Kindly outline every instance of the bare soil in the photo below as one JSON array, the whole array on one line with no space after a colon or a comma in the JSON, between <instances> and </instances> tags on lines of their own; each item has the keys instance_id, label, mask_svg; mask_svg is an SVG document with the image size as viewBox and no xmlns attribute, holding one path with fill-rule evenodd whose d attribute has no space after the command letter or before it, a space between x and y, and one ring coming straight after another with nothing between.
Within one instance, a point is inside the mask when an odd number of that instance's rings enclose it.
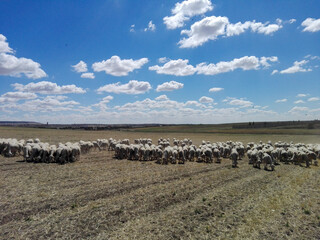
<instances>
[{"instance_id":1,"label":"bare soil","mask_svg":"<svg viewBox=\"0 0 320 240\"><path fill-rule=\"evenodd\" d=\"M239 168L231 168L231 160L223 159L221 164L209 164L190 162L183 165L160 165L153 162L141 162L113 159L112 152L98 151L82 156L79 162L63 165L42 163L38 164L22 162L22 157L8 158L0 157L0 239L320 239L320 168L314 166L308 168L292 165L279 165L274 172L256 169L247 164L247 159L240 161ZM0 128L0 137L36 138L53 143L84 140L94 140L98 138L127 138L150 137L155 141L160 137L181 138L188 137L198 144L201 140L220 141L230 140L247 142L252 141L280 140L311 143L319 142L319 137L308 135L230 135L169 133L165 135L157 133L141 133L114 131L91 131L53 130L13 128Z\"/></svg>"}]
</instances>

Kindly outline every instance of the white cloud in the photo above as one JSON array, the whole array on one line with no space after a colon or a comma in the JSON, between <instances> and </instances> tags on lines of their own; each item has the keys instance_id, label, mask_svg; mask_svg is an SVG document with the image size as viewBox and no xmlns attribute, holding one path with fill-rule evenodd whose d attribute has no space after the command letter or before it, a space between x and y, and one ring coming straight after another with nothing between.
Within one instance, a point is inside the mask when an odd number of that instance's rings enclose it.
<instances>
[{"instance_id":1,"label":"white cloud","mask_svg":"<svg viewBox=\"0 0 320 240\"><path fill-rule=\"evenodd\" d=\"M163 18L164 22L164 23L168 29L175 29L183 26L185 21L189 20L192 16L200 15L212 10L213 8L212 4L210 0L187 0L180 2L176 3L174 8L172 9L171 10L172 16L167 16Z\"/></svg>"},{"instance_id":2,"label":"white cloud","mask_svg":"<svg viewBox=\"0 0 320 240\"><path fill-rule=\"evenodd\" d=\"M159 74L163 74L179 76L184 76L193 75L194 73L208 75L214 75L227 72L233 71L237 69L248 70L256 70L262 67L266 68L270 66L270 62L274 62L279 60L276 56L268 57L263 57L259 58L254 56L245 56L240 58L236 58L229 62L223 61L216 63L217 64L211 63L200 63L195 67L188 64L189 60L185 59L171 60L162 66L157 65L149 67L149 70L154 70Z\"/></svg>"},{"instance_id":3,"label":"white cloud","mask_svg":"<svg viewBox=\"0 0 320 240\"><path fill-rule=\"evenodd\" d=\"M122 93L127 94L142 94L148 91L152 88L149 82L133 80L132 80L125 84L122 84L119 82L111 84L106 85L101 87L96 91L99 93L106 92L120 94Z\"/></svg>"},{"instance_id":4,"label":"white cloud","mask_svg":"<svg viewBox=\"0 0 320 240\"><path fill-rule=\"evenodd\" d=\"M81 78L85 78L94 79L95 77L94 73L88 73L90 72L86 73L82 73L81 75Z\"/></svg>"},{"instance_id":5,"label":"white cloud","mask_svg":"<svg viewBox=\"0 0 320 240\"><path fill-rule=\"evenodd\" d=\"M192 107L190 106L201 108L207 108L205 105L197 101L194 101L190 100L186 102L185 102L184 106L187 107Z\"/></svg>"},{"instance_id":6,"label":"white cloud","mask_svg":"<svg viewBox=\"0 0 320 240\"><path fill-rule=\"evenodd\" d=\"M264 57L260 58L260 59L254 56L245 56L241 58L236 58L231 61L227 62L223 61L215 64L211 63L209 64L205 63L201 63L196 66L197 74L212 75L233 71L237 69L248 70L255 70L260 69L258 68L262 66L266 67L267 61L276 61L274 60L278 58L276 57Z\"/></svg>"},{"instance_id":7,"label":"white cloud","mask_svg":"<svg viewBox=\"0 0 320 240\"><path fill-rule=\"evenodd\" d=\"M204 96L202 96L199 100L200 103L212 103L214 100L212 98Z\"/></svg>"},{"instance_id":8,"label":"white cloud","mask_svg":"<svg viewBox=\"0 0 320 240\"><path fill-rule=\"evenodd\" d=\"M271 66L269 62L267 61L274 62L278 62L278 57L274 56L270 57L264 57L264 56L260 58L260 63L263 67L267 68Z\"/></svg>"},{"instance_id":9,"label":"white cloud","mask_svg":"<svg viewBox=\"0 0 320 240\"><path fill-rule=\"evenodd\" d=\"M296 106L294 107L290 110L287 112L292 113L297 113L307 111L310 109L307 107L300 107Z\"/></svg>"},{"instance_id":10,"label":"white cloud","mask_svg":"<svg viewBox=\"0 0 320 240\"><path fill-rule=\"evenodd\" d=\"M166 82L162 84L157 86L156 90L157 92L164 91L170 91L177 90L183 88L184 84L182 83L181 83L174 81L169 81L171 82Z\"/></svg>"},{"instance_id":11,"label":"white cloud","mask_svg":"<svg viewBox=\"0 0 320 240\"><path fill-rule=\"evenodd\" d=\"M0 35L0 75L10 76L15 77L21 77L23 73L27 78L36 79L42 78L47 76L47 74L41 69L41 65L38 63L33 61L33 60L25 58L18 58L13 55L14 51L10 48L8 43L5 41L7 40L5 36L1 34Z\"/></svg>"},{"instance_id":12,"label":"white cloud","mask_svg":"<svg viewBox=\"0 0 320 240\"><path fill-rule=\"evenodd\" d=\"M276 24L271 24L268 22L264 23L252 21L247 21L243 23L239 22L235 24L230 23L228 17L216 16L209 16L211 17L206 17L201 20L196 22L191 26L190 30L182 30L181 33L186 35L189 37L181 39L178 43L180 46L180 48L192 48L197 47L202 45L210 40L216 40L219 36L224 37L229 37L242 34L250 28L252 32L256 32L261 34L270 35L275 32L282 28L282 21L279 19Z\"/></svg>"},{"instance_id":13,"label":"white cloud","mask_svg":"<svg viewBox=\"0 0 320 240\"><path fill-rule=\"evenodd\" d=\"M292 24L297 21L296 20L296 19L291 19L290 18L289 23Z\"/></svg>"},{"instance_id":14,"label":"white cloud","mask_svg":"<svg viewBox=\"0 0 320 240\"><path fill-rule=\"evenodd\" d=\"M94 104L93 103L92 107L97 107L102 111L106 111L108 109L107 104L108 103L112 100L114 99L114 97L110 95L109 95L105 97L99 102L100 103Z\"/></svg>"},{"instance_id":15,"label":"white cloud","mask_svg":"<svg viewBox=\"0 0 320 240\"><path fill-rule=\"evenodd\" d=\"M175 102L177 101L167 100L161 100L163 101L156 100L152 100L148 98L145 99L141 101L137 101L132 103L127 103L121 106L116 106L115 108L121 111L133 111L137 112L137 111L141 112L145 111L149 111L153 109L180 109L183 105L183 103Z\"/></svg>"},{"instance_id":16,"label":"white cloud","mask_svg":"<svg viewBox=\"0 0 320 240\"><path fill-rule=\"evenodd\" d=\"M301 26L302 26L305 28L301 31L315 32L320 31L320 18L318 19L310 18L305 19L302 23Z\"/></svg>"},{"instance_id":17,"label":"white cloud","mask_svg":"<svg viewBox=\"0 0 320 240\"><path fill-rule=\"evenodd\" d=\"M162 66L157 65L149 67L149 70L151 70L155 71L159 74L163 74L179 76L184 76L193 75L196 71L196 70L192 65L188 65L189 60L177 59L179 60L171 60Z\"/></svg>"},{"instance_id":18,"label":"white cloud","mask_svg":"<svg viewBox=\"0 0 320 240\"><path fill-rule=\"evenodd\" d=\"M68 111L72 111L74 110L74 106L79 105L79 103L75 101L65 101L61 100L61 98L53 96L48 96L43 99L38 99L26 101L22 104L17 105L14 107L21 111L30 112L53 112Z\"/></svg>"},{"instance_id":19,"label":"white cloud","mask_svg":"<svg viewBox=\"0 0 320 240\"><path fill-rule=\"evenodd\" d=\"M310 94L306 94L300 93L299 95L298 93L296 97L305 97L309 95Z\"/></svg>"},{"instance_id":20,"label":"white cloud","mask_svg":"<svg viewBox=\"0 0 320 240\"><path fill-rule=\"evenodd\" d=\"M37 95L33 93L21 92L8 92L0 96L2 97L16 99L18 100L23 99L33 99L37 97Z\"/></svg>"},{"instance_id":21,"label":"white cloud","mask_svg":"<svg viewBox=\"0 0 320 240\"><path fill-rule=\"evenodd\" d=\"M320 60L320 57L318 56L313 56L310 54L307 55L303 58L308 58L312 60Z\"/></svg>"},{"instance_id":22,"label":"white cloud","mask_svg":"<svg viewBox=\"0 0 320 240\"><path fill-rule=\"evenodd\" d=\"M98 72L105 71L106 74L109 74L115 76L127 76L129 72L131 72L135 70L135 69L139 69L145 64L148 62L148 58L142 58L137 60L129 59L125 59L121 60L119 56L113 56L109 59L103 61L92 64L92 67L95 72Z\"/></svg>"},{"instance_id":23,"label":"white cloud","mask_svg":"<svg viewBox=\"0 0 320 240\"><path fill-rule=\"evenodd\" d=\"M156 96L155 100L160 101L170 100L169 99L166 95L161 95L157 97Z\"/></svg>"},{"instance_id":24,"label":"white cloud","mask_svg":"<svg viewBox=\"0 0 320 240\"><path fill-rule=\"evenodd\" d=\"M161 63L165 63L169 61L170 61L170 59L166 57L162 57L158 59L158 62Z\"/></svg>"},{"instance_id":25,"label":"white cloud","mask_svg":"<svg viewBox=\"0 0 320 240\"><path fill-rule=\"evenodd\" d=\"M135 24L132 24L130 27L130 32L135 32Z\"/></svg>"},{"instance_id":26,"label":"white cloud","mask_svg":"<svg viewBox=\"0 0 320 240\"><path fill-rule=\"evenodd\" d=\"M275 101L276 103L280 103L287 102L287 99L285 97L284 99L280 99Z\"/></svg>"},{"instance_id":27,"label":"white cloud","mask_svg":"<svg viewBox=\"0 0 320 240\"><path fill-rule=\"evenodd\" d=\"M252 107L253 105L254 104L250 101L246 100L242 98L238 99L237 98L228 97L222 101L230 105L239 106L241 108Z\"/></svg>"},{"instance_id":28,"label":"white cloud","mask_svg":"<svg viewBox=\"0 0 320 240\"><path fill-rule=\"evenodd\" d=\"M39 67L41 67L39 63L33 61L33 60L25 58L18 58L12 55L4 53L0 53L0 75L3 75L15 77L20 77L23 73L27 78L36 79L42 78L47 76L47 74Z\"/></svg>"},{"instance_id":29,"label":"white cloud","mask_svg":"<svg viewBox=\"0 0 320 240\"><path fill-rule=\"evenodd\" d=\"M299 72L309 72L313 70L310 68L303 68L302 66L308 63L308 60L304 60L300 61L295 61L293 66L279 72L282 74L291 74Z\"/></svg>"},{"instance_id":30,"label":"white cloud","mask_svg":"<svg viewBox=\"0 0 320 240\"><path fill-rule=\"evenodd\" d=\"M269 24L269 22L264 23L258 22L252 21L254 22L250 22L250 27L253 32L257 32L261 34L270 35L282 28L281 22L283 21L278 21L277 24Z\"/></svg>"},{"instance_id":31,"label":"white cloud","mask_svg":"<svg viewBox=\"0 0 320 240\"><path fill-rule=\"evenodd\" d=\"M301 104L306 103L302 100L298 100L293 103L297 104Z\"/></svg>"},{"instance_id":32,"label":"white cloud","mask_svg":"<svg viewBox=\"0 0 320 240\"><path fill-rule=\"evenodd\" d=\"M148 27L143 30L145 31L149 31L147 30L152 31L154 32L156 29L156 25L151 22L153 21L149 21L148 26Z\"/></svg>"},{"instance_id":33,"label":"white cloud","mask_svg":"<svg viewBox=\"0 0 320 240\"><path fill-rule=\"evenodd\" d=\"M11 85L13 86L15 90L26 92L36 93L45 94L65 94L74 93L81 94L86 92L85 90L72 84L73 85L65 85L59 86L55 83L46 81L42 81L36 83L32 82L26 85L16 83Z\"/></svg>"},{"instance_id":34,"label":"white cloud","mask_svg":"<svg viewBox=\"0 0 320 240\"><path fill-rule=\"evenodd\" d=\"M224 88L216 87L212 88L211 89L210 87L209 92L218 92L224 90Z\"/></svg>"},{"instance_id":35,"label":"white cloud","mask_svg":"<svg viewBox=\"0 0 320 240\"><path fill-rule=\"evenodd\" d=\"M0 96L0 103L16 102L17 101L22 100L33 99L37 98L37 95L33 93L19 92L8 92Z\"/></svg>"},{"instance_id":36,"label":"white cloud","mask_svg":"<svg viewBox=\"0 0 320 240\"><path fill-rule=\"evenodd\" d=\"M319 101L320 99L320 98L316 97L312 97L307 100L310 102L315 101Z\"/></svg>"},{"instance_id":37,"label":"white cloud","mask_svg":"<svg viewBox=\"0 0 320 240\"><path fill-rule=\"evenodd\" d=\"M273 75L279 72L278 70L273 70L271 74L272 75Z\"/></svg>"},{"instance_id":38,"label":"white cloud","mask_svg":"<svg viewBox=\"0 0 320 240\"><path fill-rule=\"evenodd\" d=\"M78 64L74 65L72 65L72 67L74 70L75 71L79 73L83 72L87 72L88 71L87 66L87 64L83 61L81 60Z\"/></svg>"},{"instance_id":39,"label":"white cloud","mask_svg":"<svg viewBox=\"0 0 320 240\"><path fill-rule=\"evenodd\" d=\"M229 22L227 17L223 17L219 16L220 17L210 16L212 17L207 17L197 22L192 25L190 30L183 30L182 29L181 34L185 34L189 37L188 38L184 38L179 41L178 44L179 46L180 44L180 48L192 48L200 46L206 42L210 40L215 40L218 36L225 35L225 30L226 26Z\"/></svg>"},{"instance_id":40,"label":"white cloud","mask_svg":"<svg viewBox=\"0 0 320 240\"><path fill-rule=\"evenodd\" d=\"M13 49L9 47L9 45L7 41L7 39L4 35L0 34L0 53L13 53Z\"/></svg>"}]
</instances>

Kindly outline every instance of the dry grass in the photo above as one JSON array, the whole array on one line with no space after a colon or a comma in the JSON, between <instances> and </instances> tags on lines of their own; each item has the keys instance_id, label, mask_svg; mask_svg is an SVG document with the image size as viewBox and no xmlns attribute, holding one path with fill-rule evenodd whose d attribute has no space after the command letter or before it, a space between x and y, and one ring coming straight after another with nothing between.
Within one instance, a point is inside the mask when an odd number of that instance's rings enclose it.
<instances>
[{"instance_id":1,"label":"dry grass","mask_svg":"<svg viewBox=\"0 0 320 240\"><path fill-rule=\"evenodd\" d=\"M291 165L282 165L277 167L275 172L254 169L243 160L237 169L232 169L230 160L223 160L221 164L188 163L184 165L173 165L163 166L150 162L146 163L113 159L110 152L95 152L83 156L79 162L65 165L49 164L36 164L21 162L21 157L11 159L0 157L0 239L217 239L320 239L320 174L319 167L304 168ZM155 133L101 132L5 128L0 128L0 137L10 137L23 138L38 137L42 140L54 143L61 142L113 137L122 138L150 137L156 140L160 135ZM190 134L168 134L162 137L189 137L198 142L203 139L214 141L237 140L247 141L276 140L315 142L319 140L313 136L278 136Z\"/></svg>"}]
</instances>

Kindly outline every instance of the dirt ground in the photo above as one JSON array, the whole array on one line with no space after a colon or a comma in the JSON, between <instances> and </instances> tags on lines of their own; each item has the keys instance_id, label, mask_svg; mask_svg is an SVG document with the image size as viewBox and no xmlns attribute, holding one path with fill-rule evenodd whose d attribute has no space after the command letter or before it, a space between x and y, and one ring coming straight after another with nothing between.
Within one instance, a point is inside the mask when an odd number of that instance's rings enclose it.
<instances>
[{"instance_id":1,"label":"dirt ground","mask_svg":"<svg viewBox=\"0 0 320 240\"><path fill-rule=\"evenodd\" d=\"M23 162L21 157L9 158L0 157L0 239L320 239L320 167L305 168L293 165L280 165L272 172L252 168L246 159L240 161L239 168L232 169L230 160L224 158L221 164L210 164L190 162L183 165L159 165L153 162L141 162L112 159L112 152L98 151L82 156L79 162L64 165L52 164L36 164ZM14 128L0 128L0 137L24 139L37 137L51 143L85 140L94 140L98 138L125 138L150 137L155 141L160 137L180 138L188 137L198 144L201 140L220 141L230 140L243 142L277 140L312 143L320 142L318 136L298 135L227 135L205 134L173 134L138 133L115 131L95 131L49 130Z\"/></svg>"}]
</instances>

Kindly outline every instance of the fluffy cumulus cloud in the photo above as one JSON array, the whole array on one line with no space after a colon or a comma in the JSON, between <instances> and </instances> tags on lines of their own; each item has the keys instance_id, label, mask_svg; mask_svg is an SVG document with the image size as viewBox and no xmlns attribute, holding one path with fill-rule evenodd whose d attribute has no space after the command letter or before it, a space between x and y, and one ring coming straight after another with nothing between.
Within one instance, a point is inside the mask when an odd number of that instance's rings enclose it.
<instances>
[{"instance_id":1,"label":"fluffy cumulus cloud","mask_svg":"<svg viewBox=\"0 0 320 240\"><path fill-rule=\"evenodd\" d=\"M210 87L209 92L218 92L224 90L224 88L216 87L212 88L211 89Z\"/></svg>"},{"instance_id":2,"label":"fluffy cumulus cloud","mask_svg":"<svg viewBox=\"0 0 320 240\"><path fill-rule=\"evenodd\" d=\"M45 94L67 94L71 93L82 94L86 92L85 90L72 84L73 85L65 85L59 86L55 83L46 81L42 81L36 83L32 82L26 85L20 84L18 83L12 84L13 88L18 91L34 93Z\"/></svg>"},{"instance_id":3,"label":"fluffy cumulus cloud","mask_svg":"<svg viewBox=\"0 0 320 240\"><path fill-rule=\"evenodd\" d=\"M185 21L189 20L192 16L200 15L212 10L213 8L212 4L210 0L187 0L180 2L176 3L174 8L172 9L171 10L172 16L167 16L163 18L164 22L164 23L168 29L175 29L183 26Z\"/></svg>"},{"instance_id":4,"label":"fluffy cumulus cloud","mask_svg":"<svg viewBox=\"0 0 320 240\"><path fill-rule=\"evenodd\" d=\"M293 104L301 104L306 103L302 100L298 100L293 102L295 103Z\"/></svg>"},{"instance_id":5,"label":"fluffy cumulus cloud","mask_svg":"<svg viewBox=\"0 0 320 240\"><path fill-rule=\"evenodd\" d=\"M242 98L239 99L231 97L228 97L222 101L230 105L237 106L241 108L252 107L253 105L254 104L250 101L246 100Z\"/></svg>"},{"instance_id":6,"label":"fluffy cumulus cloud","mask_svg":"<svg viewBox=\"0 0 320 240\"><path fill-rule=\"evenodd\" d=\"M15 101L24 100L33 99L37 98L37 95L33 93L19 92L8 92L0 96L0 103L17 102Z\"/></svg>"},{"instance_id":7,"label":"fluffy cumulus cloud","mask_svg":"<svg viewBox=\"0 0 320 240\"><path fill-rule=\"evenodd\" d=\"M169 100L169 98L165 95L161 95L157 97L156 96L155 100L162 101Z\"/></svg>"},{"instance_id":8,"label":"fluffy cumulus cloud","mask_svg":"<svg viewBox=\"0 0 320 240\"><path fill-rule=\"evenodd\" d=\"M154 99L146 98L147 99L132 102L128 102L124 104L108 108L108 111L97 112L96 114L89 114L85 117L87 122L95 122L95 119L105 120L111 123L127 123L129 118L131 123L154 123L154 122L161 123L212 123L212 118L217 122L229 122L233 121L235 116L237 116L237 120L242 121L252 121L252 117L255 116L255 119L260 119L264 121L272 116L274 117L277 113L269 110L265 110L262 108L243 108L236 106L225 108L215 108L212 103L205 103L207 102L211 102L210 99L201 104L200 100L191 100L184 102L172 100L165 96L164 94ZM75 115L74 119L78 119Z\"/></svg>"},{"instance_id":9,"label":"fluffy cumulus cloud","mask_svg":"<svg viewBox=\"0 0 320 240\"><path fill-rule=\"evenodd\" d=\"M240 58L236 58L230 61L222 61L215 64L213 63L203 63L205 62L199 64L195 67L189 64L189 60L185 59L171 60L167 62L162 66L157 65L149 67L149 70L155 71L159 74L163 74L179 76L187 76L195 74L214 75L223 73L233 71L237 69L248 70L256 70L262 67L267 68L270 66L270 62L275 62L279 60L276 56L268 57L263 57L259 58L255 56L245 56Z\"/></svg>"},{"instance_id":10,"label":"fluffy cumulus cloud","mask_svg":"<svg viewBox=\"0 0 320 240\"><path fill-rule=\"evenodd\" d=\"M256 70L260 68L258 67L268 67L269 65L268 61L272 62L277 61L277 57L263 57L259 59L258 57L252 56L243 56L245 57L237 58L233 59L233 60L228 62L224 61L219 62L215 64L213 63L208 64L206 63L201 63L196 66L197 73L199 74L210 75L214 75L227 72L233 71L237 69L248 70Z\"/></svg>"},{"instance_id":11,"label":"fluffy cumulus cloud","mask_svg":"<svg viewBox=\"0 0 320 240\"><path fill-rule=\"evenodd\" d=\"M179 76L184 76L193 75L196 71L196 70L193 66L188 64L189 62L189 60L177 59L179 60L171 60L162 66L157 65L149 67L149 70L155 71L159 74L163 74Z\"/></svg>"},{"instance_id":12,"label":"fluffy cumulus cloud","mask_svg":"<svg viewBox=\"0 0 320 240\"><path fill-rule=\"evenodd\" d=\"M69 115L71 111L81 112L84 108L78 105L81 105L77 102L72 100L65 100L68 98L65 96L50 96L42 97L35 99L30 93L30 96L18 94L13 94L21 100L26 100L23 102L17 102L18 100L2 103L2 106L0 106L1 111L12 113L17 112L26 112L29 114L33 113L35 117L34 118L35 121L39 121L39 116L41 119L41 113L45 113L45 115L42 115L44 122L48 121L49 115L46 113L54 113L55 116L59 112L65 111L69 113L64 115L64 117L69 118L69 122L71 120ZM55 120L59 122L59 118ZM86 111L90 111L87 108ZM1 103L1 96L0 101Z\"/></svg>"},{"instance_id":13,"label":"fluffy cumulus cloud","mask_svg":"<svg viewBox=\"0 0 320 240\"><path fill-rule=\"evenodd\" d=\"M143 94L150 90L152 88L149 82L133 80L132 80L125 84L122 84L119 82L111 84L108 84L99 88L97 91L99 93L106 92L111 93L122 94Z\"/></svg>"},{"instance_id":14,"label":"fluffy cumulus cloud","mask_svg":"<svg viewBox=\"0 0 320 240\"><path fill-rule=\"evenodd\" d=\"M212 103L214 100L212 98L204 96L202 96L199 100L200 103Z\"/></svg>"},{"instance_id":15,"label":"fluffy cumulus cloud","mask_svg":"<svg viewBox=\"0 0 320 240\"><path fill-rule=\"evenodd\" d=\"M254 32L261 34L270 35L282 28L282 21L278 18L277 23L271 24L268 22L264 23L253 21L247 21L243 23L239 22L235 24L230 23L228 17L216 16L209 16L211 17L206 17L201 20L196 22L191 26L190 30L182 30L180 34L189 36L180 40L177 44L182 48L192 48L197 47L202 45L210 40L215 40L219 37L229 37L241 34L250 29Z\"/></svg>"},{"instance_id":16,"label":"fluffy cumulus cloud","mask_svg":"<svg viewBox=\"0 0 320 240\"><path fill-rule=\"evenodd\" d=\"M27 101L20 106L19 108L24 111L37 112L51 112L68 111L73 110L74 105L79 105L79 103L75 101L64 101L60 99L53 96L48 96L43 99L38 99Z\"/></svg>"},{"instance_id":17,"label":"fluffy cumulus cloud","mask_svg":"<svg viewBox=\"0 0 320 240\"><path fill-rule=\"evenodd\" d=\"M87 72L88 71L87 66L87 64L83 61L81 60L78 64L74 65L72 65L72 67L74 70L75 71L79 73L83 72Z\"/></svg>"},{"instance_id":18,"label":"fluffy cumulus cloud","mask_svg":"<svg viewBox=\"0 0 320 240\"><path fill-rule=\"evenodd\" d=\"M215 123L234 122L235 117L238 122L259 121L269 121L292 120L293 115L295 119L315 119L319 114L320 108L311 109L309 107L295 106L287 112L278 113L271 110L266 110L267 106L253 106L253 103L244 99L230 98L223 100L228 106L216 108L214 103L205 103L201 103L200 100L189 100L185 102L170 99L165 95L158 96L154 99L146 98L142 100L129 102L116 106L108 105L113 100L112 96L103 97L98 103L88 106L81 106L78 102L68 99L68 97L59 95L60 96L52 96L42 97L32 100L27 100L23 103L14 101L0 104L0 111L11 113L17 111L28 113L28 116L24 115L26 120L30 120L44 122L48 121L58 123L95 123L99 122L118 123L181 123L212 123L213 118Z\"/></svg>"},{"instance_id":19,"label":"fluffy cumulus cloud","mask_svg":"<svg viewBox=\"0 0 320 240\"><path fill-rule=\"evenodd\" d=\"M38 63L30 59L26 58L18 58L12 54L14 54L14 51L10 48L6 38L4 35L0 34L0 75L10 76L15 77L20 77L23 75L27 77L27 78L36 79L42 78L47 76L47 74L41 69L41 65Z\"/></svg>"},{"instance_id":20,"label":"fluffy cumulus cloud","mask_svg":"<svg viewBox=\"0 0 320 240\"><path fill-rule=\"evenodd\" d=\"M149 21L148 26L148 27L143 30L146 31L150 31L154 32L156 29L156 25L151 22L153 21Z\"/></svg>"},{"instance_id":21,"label":"fluffy cumulus cloud","mask_svg":"<svg viewBox=\"0 0 320 240\"><path fill-rule=\"evenodd\" d=\"M105 97L99 102L100 103L94 104L93 103L92 107L97 107L102 111L106 111L108 109L107 105L110 101L114 99L114 97L109 95Z\"/></svg>"},{"instance_id":22,"label":"fluffy cumulus cloud","mask_svg":"<svg viewBox=\"0 0 320 240\"><path fill-rule=\"evenodd\" d=\"M137 60L129 59L125 59L121 60L119 56L112 56L110 59L104 60L100 62L93 63L92 65L93 71L98 72L105 71L106 74L109 74L115 76L127 76L129 72L131 72L135 70L135 69L139 69L145 64L148 62L148 58L142 58Z\"/></svg>"},{"instance_id":23,"label":"fluffy cumulus cloud","mask_svg":"<svg viewBox=\"0 0 320 240\"><path fill-rule=\"evenodd\" d=\"M37 97L37 95L33 93L23 92L8 92L2 95L1 96L1 97L13 99L19 100L22 99L33 99Z\"/></svg>"},{"instance_id":24,"label":"fluffy cumulus cloud","mask_svg":"<svg viewBox=\"0 0 320 240\"><path fill-rule=\"evenodd\" d=\"M4 35L0 34L0 53L13 53L13 49L9 47L9 45L7 41L7 39Z\"/></svg>"},{"instance_id":25,"label":"fluffy cumulus cloud","mask_svg":"<svg viewBox=\"0 0 320 240\"><path fill-rule=\"evenodd\" d=\"M206 42L210 40L214 40L218 38L218 36L225 35L225 30L226 26L229 22L227 17L222 17L210 16L212 17L207 17L197 22L192 25L190 30L183 30L182 29L181 34L185 34L189 37L187 38L183 38L183 39L179 41L180 48L192 48L197 47L202 45Z\"/></svg>"},{"instance_id":26,"label":"fluffy cumulus cloud","mask_svg":"<svg viewBox=\"0 0 320 240\"><path fill-rule=\"evenodd\" d=\"M174 81L169 81L171 82L166 82L157 86L156 90L157 92L164 91L170 91L177 90L183 88L184 84L182 83L181 83Z\"/></svg>"},{"instance_id":27,"label":"fluffy cumulus cloud","mask_svg":"<svg viewBox=\"0 0 320 240\"><path fill-rule=\"evenodd\" d=\"M275 103L280 103L287 102L287 99L285 97L284 99L280 99L275 101Z\"/></svg>"},{"instance_id":28,"label":"fluffy cumulus cloud","mask_svg":"<svg viewBox=\"0 0 320 240\"><path fill-rule=\"evenodd\" d=\"M302 23L301 26L304 27L303 31L314 32L320 31L320 18L318 19L310 18L305 19Z\"/></svg>"},{"instance_id":29,"label":"fluffy cumulus cloud","mask_svg":"<svg viewBox=\"0 0 320 240\"><path fill-rule=\"evenodd\" d=\"M278 58L276 56L268 57L264 57L264 56L260 58L260 63L263 67L267 68L271 66L269 62L278 62Z\"/></svg>"},{"instance_id":30,"label":"fluffy cumulus cloud","mask_svg":"<svg viewBox=\"0 0 320 240\"><path fill-rule=\"evenodd\" d=\"M86 72L88 73L83 73L81 74L81 78L85 78L94 79L95 77L94 73Z\"/></svg>"},{"instance_id":31,"label":"fluffy cumulus cloud","mask_svg":"<svg viewBox=\"0 0 320 240\"><path fill-rule=\"evenodd\" d=\"M299 72L309 72L313 70L310 68L304 68L303 66L307 64L310 61L306 60L301 60L303 61L295 61L293 65L293 66L290 67L279 72L281 74L291 74Z\"/></svg>"}]
</instances>

